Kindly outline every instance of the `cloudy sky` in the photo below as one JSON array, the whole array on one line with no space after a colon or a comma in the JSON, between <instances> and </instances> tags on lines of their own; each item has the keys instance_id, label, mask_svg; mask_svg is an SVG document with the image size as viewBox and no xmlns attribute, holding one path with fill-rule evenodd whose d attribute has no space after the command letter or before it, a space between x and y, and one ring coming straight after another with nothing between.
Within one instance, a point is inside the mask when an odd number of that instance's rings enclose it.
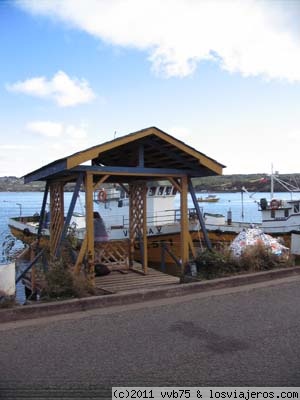
<instances>
[{"instance_id":1,"label":"cloudy sky","mask_svg":"<svg viewBox=\"0 0 300 400\"><path fill-rule=\"evenodd\" d=\"M72 0L0 0L0 107L1 111L0 176L9 175L21 176L45 164L74 152L150 126L156 126L227 166L223 173L269 173L272 165L282 173L300 172L300 12L300 2L286 0Z\"/></svg>"}]
</instances>

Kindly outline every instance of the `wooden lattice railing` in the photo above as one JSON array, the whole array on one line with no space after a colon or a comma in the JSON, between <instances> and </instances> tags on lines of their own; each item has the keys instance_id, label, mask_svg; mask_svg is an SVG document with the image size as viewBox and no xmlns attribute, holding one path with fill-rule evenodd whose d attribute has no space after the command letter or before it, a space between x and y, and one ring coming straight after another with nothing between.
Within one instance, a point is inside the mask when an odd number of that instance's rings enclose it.
<instances>
[{"instance_id":1,"label":"wooden lattice railing","mask_svg":"<svg viewBox=\"0 0 300 400\"><path fill-rule=\"evenodd\" d=\"M64 205L63 184L59 183L51 183L50 188L50 212L51 216L50 233L50 248L51 254L55 254L56 249L63 229L64 221Z\"/></svg>"},{"instance_id":2,"label":"wooden lattice railing","mask_svg":"<svg viewBox=\"0 0 300 400\"><path fill-rule=\"evenodd\" d=\"M95 243L95 264L99 263L107 266L111 270L120 270L129 269L129 261L128 257L129 241L125 240L114 240L106 242Z\"/></svg>"},{"instance_id":3,"label":"wooden lattice railing","mask_svg":"<svg viewBox=\"0 0 300 400\"><path fill-rule=\"evenodd\" d=\"M145 182L139 182L141 183L130 184L129 188L130 208L129 222L130 240L130 262L133 263L134 253L134 243L138 240L140 244L142 264L145 273L147 273L147 267L148 263L147 258L147 238L146 234L147 224L146 203L146 199L147 187Z\"/></svg>"}]
</instances>

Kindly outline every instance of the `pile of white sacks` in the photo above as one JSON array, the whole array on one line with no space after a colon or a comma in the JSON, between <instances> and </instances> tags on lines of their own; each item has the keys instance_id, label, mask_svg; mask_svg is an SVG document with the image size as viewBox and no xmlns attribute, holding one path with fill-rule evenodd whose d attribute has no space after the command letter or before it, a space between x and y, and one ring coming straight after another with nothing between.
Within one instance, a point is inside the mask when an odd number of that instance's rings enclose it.
<instances>
[{"instance_id":1,"label":"pile of white sacks","mask_svg":"<svg viewBox=\"0 0 300 400\"><path fill-rule=\"evenodd\" d=\"M261 244L272 251L272 253L281 256L287 253L289 249L281 244L279 240L269 235L264 233L261 229L257 228L250 228L244 230L240 232L236 238L231 242L230 248L234 256L238 257L242 254L246 247Z\"/></svg>"}]
</instances>

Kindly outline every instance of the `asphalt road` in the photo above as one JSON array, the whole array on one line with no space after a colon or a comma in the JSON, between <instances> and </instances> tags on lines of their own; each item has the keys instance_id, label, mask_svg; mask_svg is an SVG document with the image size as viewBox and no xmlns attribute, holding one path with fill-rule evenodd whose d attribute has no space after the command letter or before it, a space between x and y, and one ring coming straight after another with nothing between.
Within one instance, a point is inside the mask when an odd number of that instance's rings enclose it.
<instances>
[{"instance_id":1,"label":"asphalt road","mask_svg":"<svg viewBox=\"0 0 300 400\"><path fill-rule=\"evenodd\" d=\"M300 277L286 279L275 285L261 284L194 295L186 297L92 311L35 320L1 324L0 329L0 399L11 398L64 398L67 392L70 398L97 398L109 396L111 386L296 386L300 386Z\"/></svg>"}]
</instances>

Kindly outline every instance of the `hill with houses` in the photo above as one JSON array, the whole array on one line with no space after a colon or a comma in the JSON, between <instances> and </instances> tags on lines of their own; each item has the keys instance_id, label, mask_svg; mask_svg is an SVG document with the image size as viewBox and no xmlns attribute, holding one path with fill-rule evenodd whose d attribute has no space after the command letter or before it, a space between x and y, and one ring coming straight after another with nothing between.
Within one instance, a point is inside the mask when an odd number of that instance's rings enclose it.
<instances>
[{"instance_id":1,"label":"hill with houses","mask_svg":"<svg viewBox=\"0 0 300 400\"><path fill-rule=\"evenodd\" d=\"M236 174L232 175L212 176L211 177L199 178L193 180L194 186L197 192L237 192L242 190L242 188L246 188L250 192L266 192L270 191L270 177L266 174ZM43 191L45 186L44 182L35 182L25 185L22 178L18 178L14 176L5 176L0 178L0 191L3 192L36 192ZM300 174L284 174L279 176L282 180L300 188ZM275 181L274 186L274 191L285 191L285 189ZM67 191L72 191L72 186L68 186Z\"/></svg>"}]
</instances>

